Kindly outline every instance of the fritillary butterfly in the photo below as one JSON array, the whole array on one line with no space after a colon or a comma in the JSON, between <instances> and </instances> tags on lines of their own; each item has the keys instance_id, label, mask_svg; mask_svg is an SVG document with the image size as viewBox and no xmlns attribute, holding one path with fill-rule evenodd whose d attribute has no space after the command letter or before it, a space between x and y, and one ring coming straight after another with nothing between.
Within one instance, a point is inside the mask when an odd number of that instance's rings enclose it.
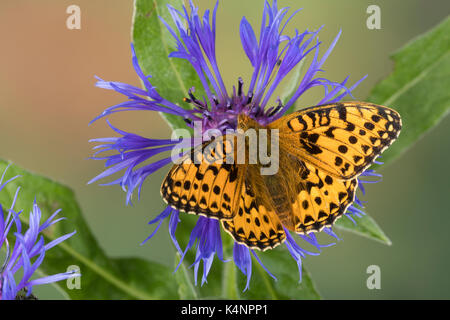
<instances>
[{"instance_id":1,"label":"fritillary butterfly","mask_svg":"<svg viewBox=\"0 0 450 320\"><path fill-rule=\"evenodd\" d=\"M272 175L261 175L260 170L261 164L233 164L223 161L216 163L209 161L197 162L193 161L211 142L207 142L194 148L182 160L180 164L174 165L163 182L161 189L161 193L166 202L177 210L219 219L223 227L236 241L253 249L265 250L277 246L286 239L284 228L302 234L319 231L327 226L331 226L346 210L353 201L358 184L357 178L399 135L401 128L401 118L397 112L389 108L374 104L356 101L324 105L307 108L282 117L266 126L262 126L248 116L240 115L238 125L239 129L279 129L279 171ZM225 151L236 143L236 137L221 136L213 141ZM212 152L210 157L224 156L226 152L219 154ZM234 150L235 154L242 151Z\"/></svg>"}]
</instances>

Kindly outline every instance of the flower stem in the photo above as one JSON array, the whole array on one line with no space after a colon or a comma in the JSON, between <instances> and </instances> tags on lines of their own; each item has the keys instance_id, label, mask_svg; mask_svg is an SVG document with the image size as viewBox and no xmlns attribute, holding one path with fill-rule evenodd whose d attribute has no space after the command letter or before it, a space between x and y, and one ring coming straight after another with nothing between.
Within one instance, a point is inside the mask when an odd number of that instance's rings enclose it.
<instances>
[{"instance_id":1,"label":"flower stem","mask_svg":"<svg viewBox=\"0 0 450 320\"><path fill-rule=\"evenodd\" d=\"M234 264L230 262L224 264L222 280L222 287L223 289L222 294L223 298L235 300L240 299L239 294L237 288L237 283L236 268ZM224 255L226 259L233 259L233 240L227 233L223 238L223 245Z\"/></svg>"}]
</instances>

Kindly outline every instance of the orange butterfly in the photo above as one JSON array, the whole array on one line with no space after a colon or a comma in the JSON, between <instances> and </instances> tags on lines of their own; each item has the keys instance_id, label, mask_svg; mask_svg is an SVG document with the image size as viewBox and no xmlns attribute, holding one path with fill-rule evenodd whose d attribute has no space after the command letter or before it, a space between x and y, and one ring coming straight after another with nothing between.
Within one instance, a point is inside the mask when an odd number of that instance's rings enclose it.
<instances>
[{"instance_id":1,"label":"orange butterfly","mask_svg":"<svg viewBox=\"0 0 450 320\"><path fill-rule=\"evenodd\" d=\"M165 201L175 209L220 220L224 228L236 241L253 249L265 250L281 244L286 238L284 228L302 234L318 231L333 224L346 210L353 201L358 183L357 178L399 135L401 128L401 118L397 112L389 108L369 103L356 101L331 104L307 108L282 117L265 126L245 115L239 115L238 129L249 130L278 129L279 147L278 172L271 175L261 175L262 163L250 164L247 157L245 163L228 163L224 157L226 152L218 152L213 148L206 154L211 158L225 160L213 162L198 159L204 149L214 144L224 151L234 150L234 156L248 149L248 139L245 144L245 150L234 148L238 136L222 136L198 146L184 156L180 164L174 165L163 182L161 192Z\"/></svg>"}]
</instances>

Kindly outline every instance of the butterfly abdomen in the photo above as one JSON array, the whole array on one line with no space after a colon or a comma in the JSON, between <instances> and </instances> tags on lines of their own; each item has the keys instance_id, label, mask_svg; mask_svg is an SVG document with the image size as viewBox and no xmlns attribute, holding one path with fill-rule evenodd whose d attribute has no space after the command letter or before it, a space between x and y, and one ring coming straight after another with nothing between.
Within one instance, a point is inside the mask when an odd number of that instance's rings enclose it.
<instances>
[{"instance_id":1,"label":"butterfly abdomen","mask_svg":"<svg viewBox=\"0 0 450 320\"><path fill-rule=\"evenodd\" d=\"M277 215L286 227L291 227L291 202L289 199L289 193L287 184L281 176L277 174L275 175L266 175L262 176L267 190L267 195L270 199Z\"/></svg>"}]
</instances>

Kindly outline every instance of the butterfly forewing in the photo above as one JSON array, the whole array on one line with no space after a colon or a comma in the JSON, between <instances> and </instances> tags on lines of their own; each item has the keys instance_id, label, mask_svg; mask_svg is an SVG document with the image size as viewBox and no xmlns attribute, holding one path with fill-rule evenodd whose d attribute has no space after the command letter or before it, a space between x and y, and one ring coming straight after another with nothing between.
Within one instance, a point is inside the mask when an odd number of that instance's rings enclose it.
<instances>
[{"instance_id":1,"label":"butterfly forewing","mask_svg":"<svg viewBox=\"0 0 450 320\"><path fill-rule=\"evenodd\" d=\"M234 217L238 204L241 188L245 176L246 168L246 164L229 164L226 158L227 148L233 148L236 141L234 136L222 136L211 142L207 142L194 148L187 154L182 159L180 164L174 165L163 182L161 188L161 193L165 201L174 208L189 213L203 215L208 217L221 219Z\"/></svg>"},{"instance_id":2,"label":"butterfly forewing","mask_svg":"<svg viewBox=\"0 0 450 320\"><path fill-rule=\"evenodd\" d=\"M304 109L281 118L270 124L268 128L279 128L280 147L299 158L311 164L334 177L344 179L351 179L362 173L375 159L386 148L397 138L401 128L401 122L399 114L395 111L386 107L362 102L345 102Z\"/></svg>"}]
</instances>

